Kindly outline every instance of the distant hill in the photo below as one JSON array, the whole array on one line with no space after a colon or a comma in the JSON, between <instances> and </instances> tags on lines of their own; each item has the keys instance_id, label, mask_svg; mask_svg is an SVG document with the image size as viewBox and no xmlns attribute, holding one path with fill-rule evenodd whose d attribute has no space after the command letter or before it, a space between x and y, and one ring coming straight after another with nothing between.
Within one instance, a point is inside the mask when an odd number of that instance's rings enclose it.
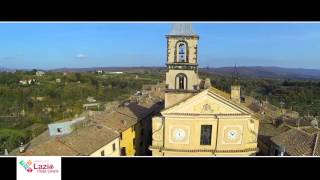
<instances>
[{"instance_id":1,"label":"distant hill","mask_svg":"<svg viewBox=\"0 0 320 180\"><path fill-rule=\"evenodd\" d=\"M49 71L58 72L86 72L93 71L102 70L106 72L120 72L137 73L142 73L145 71L162 71L166 69L163 67L92 67L90 68L62 68L49 70Z\"/></svg>"},{"instance_id":2,"label":"distant hill","mask_svg":"<svg viewBox=\"0 0 320 180\"><path fill-rule=\"evenodd\" d=\"M237 67L240 77L264 78L281 79L298 79L302 80L311 79L320 79L320 70L314 69L292 68L270 67L263 67L257 66L259 67ZM219 68L201 68L200 71L205 72L223 75L231 75L234 70L234 67L223 67Z\"/></svg>"},{"instance_id":3,"label":"distant hill","mask_svg":"<svg viewBox=\"0 0 320 180\"><path fill-rule=\"evenodd\" d=\"M0 68L0 72L14 72L15 70L16 69L12 69L1 67Z\"/></svg>"},{"instance_id":4,"label":"distant hill","mask_svg":"<svg viewBox=\"0 0 320 180\"><path fill-rule=\"evenodd\" d=\"M255 67L236 67L241 77L261 78L282 79L295 79L304 80L313 79L320 80L320 70L314 69L293 68L267 67L257 66ZM164 67L91 67L89 68L66 68L52 69L47 71L60 72L86 72L91 71L102 70L108 72L122 72L133 73L156 72L163 72L167 69ZM204 72L226 76L231 75L234 70L234 67L221 67L217 68L200 68L200 72ZM14 72L16 69L0 68L0 72L5 71Z\"/></svg>"},{"instance_id":5,"label":"distant hill","mask_svg":"<svg viewBox=\"0 0 320 180\"><path fill-rule=\"evenodd\" d=\"M264 67L258 66L256 67L237 67L238 73L239 71L240 76L247 77L263 78L282 79L302 79L300 80L309 79L320 79L320 70L314 69L292 68L270 67ZM62 72L66 71L73 72L83 72L90 71L103 70L107 72L118 71L132 73L142 73L146 71L157 72L165 71L165 67L94 67L90 68L64 68L51 70L51 71ZM205 72L222 75L231 75L234 70L234 67L223 67L219 68L200 68L200 72Z\"/></svg>"}]
</instances>

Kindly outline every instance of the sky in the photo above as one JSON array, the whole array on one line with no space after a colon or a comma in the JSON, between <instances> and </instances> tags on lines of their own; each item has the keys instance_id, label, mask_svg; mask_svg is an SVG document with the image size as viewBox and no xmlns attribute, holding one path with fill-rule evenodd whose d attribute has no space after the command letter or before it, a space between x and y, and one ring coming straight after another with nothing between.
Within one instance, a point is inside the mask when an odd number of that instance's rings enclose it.
<instances>
[{"instance_id":1,"label":"sky","mask_svg":"<svg viewBox=\"0 0 320 180\"><path fill-rule=\"evenodd\" d=\"M0 26L0 67L23 69L52 69L56 68L109 67L138 66L165 66L166 60L166 40L165 35L169 33L172 25L171 23L101 23L69 23L65 22L47 23L20 23L16 22L8 23L2 22ZM296 68L320 69L320 23L286 23L193 23L193 29L200 37L198 48L200 67L211 67L240 66L272 66Z\"/></svg>"}]
</instances>

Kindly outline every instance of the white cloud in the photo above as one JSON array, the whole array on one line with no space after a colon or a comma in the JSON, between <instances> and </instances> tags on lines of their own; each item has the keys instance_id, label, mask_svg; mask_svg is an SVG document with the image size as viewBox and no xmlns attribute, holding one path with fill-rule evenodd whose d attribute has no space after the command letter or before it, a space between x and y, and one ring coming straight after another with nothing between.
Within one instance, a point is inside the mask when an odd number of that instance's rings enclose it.
<instances>
[{"instance_id":1,"label":"white cloud","mask_svg":"<svg viewBox=\"0 0 320 180\"><path fill-rule=\"evenodd\" d=\"M77 55L76 58L79 59L84 59L88 57L87 55L81 53Z\"/></svg>"}]
</instances>

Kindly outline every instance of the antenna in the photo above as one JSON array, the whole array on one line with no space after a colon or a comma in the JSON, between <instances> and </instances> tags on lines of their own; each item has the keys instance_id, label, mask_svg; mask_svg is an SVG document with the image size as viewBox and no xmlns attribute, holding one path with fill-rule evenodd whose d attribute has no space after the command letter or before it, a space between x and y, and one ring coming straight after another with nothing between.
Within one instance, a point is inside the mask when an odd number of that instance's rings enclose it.
<instances>
[{"instance_id":1,"label":"antenna","mask_svg":"<svg viewBox=\"0 0 320 180\"><path fill-rule=\"evenodd\" d=\"M232 84L235 85L239 85L239 74L236 64L235 64L232 74Z\"/></svg>"},{"instance_id":2,"label":"antenna","mask_svg":"<svg viewBox=\"0 0 320 180\"><path fill-rule=\"evenodd\" d=\"M208 64L206 67L207 70L210 70L210 66Z\"/></svg>"}]
</instances>

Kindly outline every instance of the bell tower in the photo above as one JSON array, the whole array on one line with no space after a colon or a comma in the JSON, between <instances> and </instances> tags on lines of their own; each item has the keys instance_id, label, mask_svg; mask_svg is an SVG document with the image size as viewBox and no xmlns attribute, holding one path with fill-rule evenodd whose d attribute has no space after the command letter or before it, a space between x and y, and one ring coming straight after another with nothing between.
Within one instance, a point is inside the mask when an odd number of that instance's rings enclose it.
<instances>
[{"instance_id":1,"label":"bell tower","mask_svg":"<svg viewBox=\"0 0 320 180\"><path fill-rule=\"evenodd\" d=\"M199 92L198 64L198 43L199 37L193 30L191 24L187 23L178 23L173 25L171 32L166 36L167 40L167 60L166 83L165 104L165 108L170 107L180 102L198 92Z\"/></svg>"}]
</instances>

